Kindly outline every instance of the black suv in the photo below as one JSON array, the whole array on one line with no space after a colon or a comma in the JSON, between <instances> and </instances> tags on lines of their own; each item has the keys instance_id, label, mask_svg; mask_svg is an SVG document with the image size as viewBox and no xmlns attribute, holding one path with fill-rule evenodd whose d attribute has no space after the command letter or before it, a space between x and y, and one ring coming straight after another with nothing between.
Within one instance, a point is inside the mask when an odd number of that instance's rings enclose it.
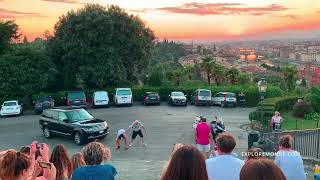
<instances>
[{"instance_id":1,"label":"black suv","mask_svg":"<svg viewBox=\"0 0 320 180\"><path fill-rule=\"evenodd\" d=\"M54 108L54 99L50 96L45 96L43 97L39 97L33 102L35 105L34 110L36 114L42 113L43 110L52 108L53 106Z\"/></svg>"},{"instance_id":2,"label":"black suv","mask_svg":"<svg viewBox=\"0 0 320 180\"><path fill-rule=\"evenodd\" d=\"M82 91L66 91L65 94L64 98L65 100L65 105L74 108L86 108L87 104L85 93Z\"/></svg>"},{"instance_id":3,"label":"black suv","mask_svg":"<svg viewBox=\"0 0 320 180\"><path fill-rule=\"evenodd\" d=\"M43 132L43 134L46 138L50 138L54 135L60 135L70 137L72 137L77 145L80 145L91 139L105 138L109 132L108 130L109 128L105 120L96 119L89 114L85 109L74 109L70 110L54 109L44 110L40 117L39 124Z\"/></svg>"}]
</instances>

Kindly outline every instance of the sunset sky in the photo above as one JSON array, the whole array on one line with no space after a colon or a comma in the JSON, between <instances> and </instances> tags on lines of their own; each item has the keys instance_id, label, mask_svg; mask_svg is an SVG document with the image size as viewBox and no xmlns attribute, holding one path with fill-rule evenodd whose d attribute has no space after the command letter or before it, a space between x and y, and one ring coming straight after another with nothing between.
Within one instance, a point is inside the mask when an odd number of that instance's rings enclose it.
<instances>
[{"instance_id":1,"label":"sunset sky","mask_svg":"<svg viewBox=\"0 0 320 180\"><path fill-rule=\"evenodd\" d=\"M140 16L155 33L159 39L165 38L174 40L185 41L193 40L198 41L246 40L257 39L312 38L320 38L320 0L189 0L85 0L0 0L0 19L4 20L11 19L15 19L20 28L21 32L31 40L38 36L42 36L44 31L48 30L52 32L54 24L58 21L59 16L72 9L77 9L82 7L87 3L97 3L106 6L109 4L114 4L126 9L128 13Z\"/></svg>"}]
</instances>

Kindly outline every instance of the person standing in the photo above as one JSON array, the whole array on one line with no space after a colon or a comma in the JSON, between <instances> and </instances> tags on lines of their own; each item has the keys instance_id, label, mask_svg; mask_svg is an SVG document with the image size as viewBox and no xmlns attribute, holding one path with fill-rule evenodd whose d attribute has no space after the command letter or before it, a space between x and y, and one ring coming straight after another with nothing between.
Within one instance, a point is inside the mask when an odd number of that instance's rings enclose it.
<instances>
[{"instance_id":1,"label":"person standing","mask_svg":"<svg viewBox=\"0 0 320 180\"><path fill-rule=\"evenodd\" d=\"M236 142L234 138L231 134L227 133L222 133L224 134L219 134L217 138L216 139L216 145L217 151L219 155L214 158L208 159L206 161L206 166L209 178L213 180L217 179L218 180L239 180L240 173L241 169L245 162L233 156L232 153L236 145Z\"/></svg>"},{"instance_id":2,"label":"person standing","mask_svg":"<svg viewBox=\"0 0 320 180\"><path fill-rule=\"evenodd\" d=\"M147 146L146 145L144 142L144 136L141 129L142 129L146 132L144 133L147 134L146 130L142 123L138 120L135 120L129 127L126 131L129 131L131 128L133 132L132 135L132 137L131 142L129 146L132 146L134 140L137 136L138 134L141 138L143 146Z\"/></svg>"},{"instance_id":3,"label":"person standing","mask_svg":"<svg viewBox=\"0 0 320 180\"><path fill-rule=\"evenodd\" d=\"M195 139L196 145L199 151L205 154L206 158L209 158L210 152L211 147L210 147L212 136L211 131L211 127L206 122L206 118L202 117L199 124L197 126L195 132Z\"/></svg>"},{"instance_id":4,"label":"person standing","mask_svg":"<svg viewBox=\"0 0 320 180\"><path fill-rule=\"evenodd\" d=\"M285 135L280 137L279 142L279 150L276 154L275 160L275 164L280 168L288 180L306 180L306 178L303 163L301 156L299 152L292 149L293 140L291 136L289 135Z\"/></svg>"},{"instance_id":5,"label":"person standing","mask_svg":"<svg viewBox=\"0 0 320 180\"><path fill-rule=\"evenodd\" d=\"M283 120L282 117L281 117L279 112L277 110L271 120L272 128L274 130L276 130L276 125L279 125L280 130L281 128L281 124Z\"/></svg>"}]
</instances>

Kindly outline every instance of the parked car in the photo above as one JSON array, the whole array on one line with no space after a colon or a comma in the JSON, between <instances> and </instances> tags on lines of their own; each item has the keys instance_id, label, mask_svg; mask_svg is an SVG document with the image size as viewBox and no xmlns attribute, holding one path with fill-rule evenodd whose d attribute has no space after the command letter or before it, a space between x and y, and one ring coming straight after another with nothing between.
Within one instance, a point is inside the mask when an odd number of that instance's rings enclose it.
<instances>
[{"instance_id":1,"label":"parked car","mask_svg":"<svg viewBox=\"0 0 320 180\"><path fill-rule=\"evenodd\" d=\"M43 110L52 108L53 106L54 108L54 99L50 96L45 96L43 97L39 97L33 102L35 105L34 110L36 114L42 113Z\"/></svg>"},{"instance_id":2,"label":"parked car","mask_svg":"<svg viewBox=\"0 0 320 180\"><path fill-rule=\"evenodd\" d=\"M193 104L197 106L200 105L206 105L211 106L212 104L212 95L211 90L205 89L197 89L194 93L191 98L191 104Z\"/></svg>"},{"instance_id":3,"label":"parked car","mask_svg":"<svg viewBox=\"0 0 320 180\"><path fill-rule=\"evenodd\" d=\"M93 107L97 107L102 106L109 107L109 97L108 92L104 91L97 91L95 92L94 92L92 100L92 103Z\"/></svg>"},{"instance_id":4,"label":"parked car","mask_svg":"<svg viewBox=\"0 0 320 180\"><path fill-rule=\"evenodd\" d=\"M86 108L87 106L85 93L82 91L67 91L66 90L64 100L65 98L65 104L66 106L70 106L72 108Z\"/></svg>"},{"instance_id":5,"label":"parked car","mask_svg":"<svg viewBox=\"0 0 320 180\"><path fill-rule=\"evenodd\" d=\"M1 117L5 116L16 115L22 115L23 113L23 109L22 104L21 104L16 100L12 100L10 101L6 101L2 104L0 114Z\"/></svg>"},{"instance_id":6,"label":"parked car","mask_svg":"<svg viewBox=\"0 0 320 180\"><path fill-rule=\"evenodd\" d=\"M117 88L115 91L114 97L114 101L115 105L127 105L132 106L133 102L132 92L130 88Z\"/></svg>"},{"instance_id":7,"label":"parked car","mask_svg":"<svg viewBox=\"0 0 320 180\"><path fill-rule=\"evenodd\" d=\"M88 140L104 138L109 134L109 128L107 123L105 120L97 119L91 115L84 109L73 109L69 110L57 109L48 109L44 110L40 117L39 123L40 127L43 132L44 137L50 138L56 135L64 136L73 138L75 144L80 145L88 141Z\"/></svg>"},{"instance_id":8,"label":"parked car","mask_svg":"<svg viewBox=\"0 0 320 180\"><path fill-rule=\"evenodd\" d=\"M143 98L142 103L145 105L155 104L160 105L160 97L158 93L154 92L147 92L141 97Z\"/></svg>"},{"instance_id":9,"label":"parked car","mask_svg":"<svg viewBox=\"0 0 320 180\"><path fill-rule=\"evenodd\" d=\"M171 105L180 105L187 106L187 100L186 95L182 92L174 91L176 92L171 92L168 98L168 104Z\"/></svg>"},{"instance_id":10,"label":"parked car","mask_svg":"<svg viewBox=\"0 0 320 180\"><path fill-rule=\"evenodd\" d=\"M220 105L222 107L230 106L231 104L231 106L236 107L237 103L236 94L231 92L220 92L216 94L212 99L213 104L216 105Z\"/></svg>"}]
</instances>

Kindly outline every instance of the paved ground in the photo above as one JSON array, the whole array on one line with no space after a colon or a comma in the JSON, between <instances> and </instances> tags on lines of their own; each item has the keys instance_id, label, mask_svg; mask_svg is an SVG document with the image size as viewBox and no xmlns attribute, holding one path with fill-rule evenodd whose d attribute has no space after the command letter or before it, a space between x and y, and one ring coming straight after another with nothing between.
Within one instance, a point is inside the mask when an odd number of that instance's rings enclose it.
<instances>
[{"instance_id":1,"label":"paved ground","mask_svg":"<svg viewBox=\"0 0 320 180\"><path fill-rule=\"evenodd\" d=\"M110 127L110 135L105 139L102 142L112 150L112 159L111 163L117 168L118 174L117 179L144 180L154 180L159 178L163 166L169 156L173 144L178 142L185 143L193 143L193 130L191 127L196 115L203 115L209 118L211 122L213 114L223 118L228 131L234 134L237 140L236 152L239 154L247 150L247 133L242 126L249 123L248 114L255 109L249 108L233 108L207 107L197 107L193 106L183 107L168 107L165 103L160 106L147 106L135 105L132 107L115 107L89 110L95 117L107 120ZM51 148L60 143L65 145L68 149L70 154L80 151L81 147L74 144L72 140L59 137L55 137L48 140L44 138L38 124L39 115L33 115L31 112L19 117L10 117L0 119L0 150L12 148L18 149L34 140L47 143ZM127 151L123 149L116 151L114 147L114 141L117 130L121 128L127 128L134 119L140 119L146 127L148 132L146 139L147 147L143 148L138 143Z\"/></svg>"}]
</instances>

